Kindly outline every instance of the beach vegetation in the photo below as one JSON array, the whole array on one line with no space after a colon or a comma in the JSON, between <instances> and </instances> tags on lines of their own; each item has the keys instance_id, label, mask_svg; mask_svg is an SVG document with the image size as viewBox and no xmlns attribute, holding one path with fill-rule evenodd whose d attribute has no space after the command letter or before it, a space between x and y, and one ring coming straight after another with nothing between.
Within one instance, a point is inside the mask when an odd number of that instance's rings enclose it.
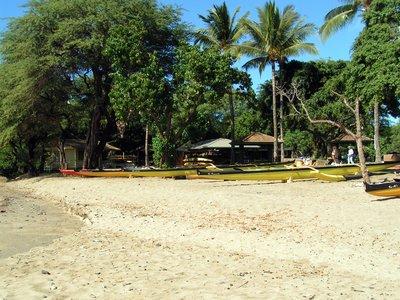
<instances>
[{"instance_id":1,"label":"beach vegetation","mask_svg":"<svg viewBox=\"0 0 400 300\"><path fill-rule=\"evenodd\" d=\"M101 168L104 147L110 140L131 155L146 148L146 165L173 166L176 160L176 149L182 145L219 137L237 140L255 131L272 133L274 137L273 160L278 161L278 138L283 138L286 148L290 148L298 155L326 157L328 145L343 131L359 138L363 135L375 135L374 150L368 150L368 156L375 155L376 160L381 160L381 151L397 151L397 127L392 127L390 120L399 116L400 74L400 8L397 0L348 1L328 13L319 32L324 40L360 14L365 27L354 42L350 61L317 60L304 62L289 59L304 53L317 54L316 46L308 41L317 27L308 22L290 5L281 10L273 0L258 8L256 20L237 8L231 10L225 2L212 7L199 17L204 28L197 29L182 21L180 9L167 5L161 5L155 0L51 0L27 1L25 14L10 21L0 40L0 170L10 176L26 173L35 175L45 170L48 149L54 147L62 148L66 139L81 139L85 141L83 168ZM273 76L254 88L247 70L251 68L264 72L269 66ZM61 166L65 156L60 149ZM244 60L244 68L237 67ZM285 152L282 144L281 160ZM326 119L331 122L313 122ZM231 162L236 161L232 151Z\"/></svg>"}]
</instances>

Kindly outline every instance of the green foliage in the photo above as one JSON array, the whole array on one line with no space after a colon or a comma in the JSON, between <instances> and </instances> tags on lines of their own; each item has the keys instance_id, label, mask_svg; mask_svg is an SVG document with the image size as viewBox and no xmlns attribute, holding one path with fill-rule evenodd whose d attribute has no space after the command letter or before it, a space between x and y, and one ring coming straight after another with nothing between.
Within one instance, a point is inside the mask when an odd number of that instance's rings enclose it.
<instances>
[{"instance_id":1,"label":"green foliage","mask_svg":"<svg viewBox=\"0 0 400 300\"><path fill-rule=\"evenodd\" d=\"M175 144L163 137L158 134L152 139L153 155L153 162L156 166L161 167L170 167L174 162L175 148Z\"/></svg>"},{"instance_id":2,"label":"green foliage","mask_svg":"<svg viewBox=\"0 0 400 300\"><path fill-rule=\"evenodd\" d=\"M305 103L312 118L337 118L347 124L351 121L352 123L351 115L342 102L338 101L332 93L332 89L340 88L338 77L346 67L347 63L343 61L315 61L307 62L291 61L283 65L280 75L280 80L286 83L285 88L290 89L291 84L295 84L301 97L305 99ZM327 155L326 151L328 143L342 133L339 130L329 125L312 125L303 114L298 115L297 111L302 111L301 106L295 100L296 111L286 98L284 104L285 119L284 128L290 131L294 131L309 132L313 138L309 148L313 149L313 155L320 157Z\"/></svg>"},{"instance_id":3,"label":"green foliage","mask_svg":"<svg viewBox=\"0 0 400 300\"><path fill-rule=\"evenodd\" d=\"M279 84L288 88L295 81L312 116L337 120L349 127L354 126L354 118L344 104L332 91L345 94L351 102L357 97L362 100L365 132L371 131L371 104L380 102L384 115L399 115L400 75L400 10L397 0L349 1L328 14L324 31L330 33L343 25L362 7L368 8L363 15L366 26L356 42L351 63L326 61L303 63L294 61L286 63L287 57L307 52L316 53L315 45L304 41L315 30L313 25L305 22L291 5L280 11L273 1L258 9L259 22L237 18L238 10L230 14L225 3L215 6L202 19L207 27L196 34L203 47L189 44L191 34L188 27L180 21L180 11L169 6L159 6L155 0L32 0L27 4L26 14L11 21L0 42L0 168L11 174L21 171L36 171L42 167L45 147L49 147L57 139L90 137L86 153L93 156L94 166L105 142L116 138L116 124L123 124L131 136L124 139L136 141L142 137L143 128L148 124L153 138L154 162L158 165L169 165L173 162L174 148L182 143L221 136L229 136L232 126L228 119L236 120L234 136L242 137L253 131L269 132L272 127L269 117L276 108L273 104L273 81L262 86L256 98L253 94L249 75L232 67L236 58L232 54L238 49L251 58L244 67L257 67L262 72L267 65L279 63ZM304 117L296 114L287 100L283 105L286 144L303 155L318 151L323 152L327 142L337 136L338 131L327 126L310 126ZM384 138L384 148L388 151L398 150L397 125ZM243 33L247 33L248 40L238 47ZM228 99L233 99L233 110Z\"/></svg>"},{"instance_id":4,"label":"green foliage","mask_svg":"<svg viewBox=\"0 0 400 300\"><path fill-rule=\"evenodd\" d=\"M13 153L11 147L2 147L4 148L0 148L0 175L11 177L16 173L18 169L17 165L18 161L18 159Z\"/></svg>"},{"instance_id":5,"label":"green foliage","mask_svg":"<svg viewBox=\"0 0 400 300\"><path fill-rule=\"evenodd\" d=\"M296 155L301 156L309 156L313 154L314 137L312 133L307 131L293 130L295 131L288 131L286 132L284 137L285 147L292 149Z\"/></svg>"},{"instance_id":6,"label":"green foliage","mask_svg":"<svg viewBox=\"0 0 400 300\"><path fill-rule=\"evenodd\" d=\"M367 25L358 38L354 46L354 50L348 76L348 94L355 94L362 99L365 104L371 107L374 102L383 103L388 113L395 115L399 115L400 77L400 12L398 1L394 0L375 0L364 14L364 18Z\"/></svg>"},{"instance_id":7,"label":"green foliage","mask_svg":"<svg viewBox=\"0 0 400 300\"><path fill-rule=\"evenodd\" d=\"M159 55L157 59L163 62L172 58L166 50L177 35L170 35L170 27L184 35L182 27L179 23L179 11L168 6L159 7L155 1L139 0L101 0L97 1L83 0L55 0L51 1L37 0L28 2L26 14L11 21L1 40L0 50L2 59L0 74L0 112L3 117L0 121L0 144L5 147L11 143L17 144L22 143L27 148L36 148L48 143L55 138L82 137L91 136L86 151L91 157L90 167L97 164L96 154L100 155L103 144L114 136L116 128L114 113L109 104L109 93L112 83L111 75L114 69L125 63L124 49L118 47L119 37L125 44L129 41L130 60L135 52L137 64L141 66L146 65L149 60L141 61L142 57L148 59L147 53L158 51ZM126 36L117 35L125 27L130 29ZM29 157L29 164L33 166L32 162L40 157ZM35 149L31 149L30 154L36 153ZM141 38L141 43L136 43Z\"/></svg>"},{"instance_id":8,"label":"green foliage","mask_svg":"<svg viewBox=\"0 0 400 300\"><path fill-rule=\"evenodd\" d=\"M364 154L365 156L367 161L373 161L375 156L375 151L373 143L363 144ZM355 161L359 161L359 157L357 155Z\"/></svg>"},{"instance_id":9,"label":"green foliage","mask_svg":"<svg viewBox=\"0 0 400 300\"><path fill-rule=\"evenodd\" d=\"M384 137L384 139L382 145L382 149L384 153L394 153L392 152L400 153L400 126L398 123L397 125L390 127L388 131L389 131Z\"/></svg>"},{"instance_id":10,"label":"green foliage","mask_svg":"<svg viewBox=\"0 0 400 300\"><path fill-rule=\"evenodd\" d=\"M185 139L184 134L196 119L199 107L206 104L214 104L219 102L231 86L236 85L239 93L249 90L250 81L248 75L232 68L233 60L229 55L222 54L216 49L202 49L197 46L191 46L182 42L179 46L173 45L175 51L171 53L174 63L172 67L160 60L157 52L150 53L148 57L148 63L134 72L130 72L130 64L126 63L123 68L119 69L114 75L115 84L112 93L112 102L118 117L128 123L130 118L138 118L151 127L153 133L157 134L159 140L163 141L162 145L182 143ZM168 150L164 146L155 148L154 152ZM158 164L162 164L166 161L155 160ZM169 156L164 153L160 158L165 158ZM161 144L157 141L156 145Z\"/></svg>"},{"instance_id":11,"label":"green foliage","mask_svg":"<svg viewBox=\"0 0 400 300\"><path fill-rule=\"evenodd\" d=\"M236 119L235 136L239 139L243 138L253 132L265 132L265 119L263 119L260 112L255 110L249 109L244 110L239 110L238 115Z\"/></svg>"},{"instance_id":12,"label":"green foliage","mask_svg":"<svg viewBox=\"0 0 400 300\"><path fill-rule=\"evenodd\" d=\"M0 53L2 60L0 67L0 116L0 148L7 153L11 153L13 158L18 158L19 167L12 168L13 173L19 169L36 174L40 159L41 151L36 151L37 147L42 147L59 133L60 129L59 118L63 107L62 102L65 98L59 77L59 71L47 63L47 57L35 49L31 49L38 37L36 32L29 32L27 20L19 19L10 24L10 29L5 33L1 42ZM19 149L26 149L26 151L16 151L16 144ZM8 165L8 161L2 163L4 168L9 169L3 164Z\"/></svg>"}]
</instances>

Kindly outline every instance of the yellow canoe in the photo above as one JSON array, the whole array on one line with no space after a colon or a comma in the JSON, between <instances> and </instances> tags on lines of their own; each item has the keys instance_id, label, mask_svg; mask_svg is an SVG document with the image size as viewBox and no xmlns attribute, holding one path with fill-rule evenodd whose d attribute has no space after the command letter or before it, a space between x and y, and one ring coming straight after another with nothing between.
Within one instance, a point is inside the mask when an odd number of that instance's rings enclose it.
<instances>
[{"instance_id":1,"label":"yellow canoe","mask_svg":"<svg viewBox=\"0 0 400 300\"><path fill-rule=\"evenodd\" d=\"M372 195L382 197L400 197L400 182L392 182L378 183L372 184L364 183L366 192Z\"/></svg>"},{"instance_id":2,"label":"yellow canoe","mask_svg":"<svg viewBox=\"0 0 400 300\"><path fill-rule=\"evenodd\" d=\"M221 171L217 172L210 170L198 170L197 175L187 174L187 178L194 179L233 180L259 180L282 181L308 179L319 179L327 181L338 181L345 180L345 175L354 175L360 173L360 167L357 165L341 165L339 166L309 167L275 168L271 168L267 170L247 170ZM391 162L389 163L370 163L366 165L370 173L384 170L398 164Z\"/></svg>"},{"instance_id":3,"label":"yellow canoe","mask_svg":"<svg viewBox=\"0 0 400 300\"><path fill-rule=\"evenodd\" d=\"M76 171L66 170L60 170L61 173L65 175L85 177L124 177L128 178L135 177L167 177L165 178L174 177L185 177L188 173L193 175L197 174L197 169L166 169L154 170L150 169L148 170L144 170L126 171L122 170L118 171L111 171L103 170L105 171L87 170Z\"/></svg>"},{"instance_id":4,"label":"yellow canoe","mask_svg":"<svg viewBox=\"0 0 400 300\"><path fill-rule=\"evenodd\" d=\"M215 166L211 166L206 168L202 167L203 168L182 168L160 169L154 169L122 170L83 170L79 171L69 170L59 170L62 174L71 176L90 177L124 177L128 178L135 177L156 177L173 178L178 177L193 176L197 175L197 170L202 169L206 170L219 171L251 170L265 170L269 169L273 167L282 167L286 164L290 164L291 162L286 163L276 163L257 165L236 165L219 167Z\"/></svg>"}]
</instances>

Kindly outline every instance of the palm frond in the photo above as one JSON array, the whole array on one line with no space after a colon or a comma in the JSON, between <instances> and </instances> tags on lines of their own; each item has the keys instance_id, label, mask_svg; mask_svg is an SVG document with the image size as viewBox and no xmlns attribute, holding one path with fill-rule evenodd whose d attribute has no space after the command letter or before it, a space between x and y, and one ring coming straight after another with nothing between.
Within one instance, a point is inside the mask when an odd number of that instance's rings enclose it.
<instances>
[{"instance_id":1,"label":"palm frond","mask_svg":"<svg viewBox=\"0 0 400 300\"><path fill-rule=\"evenodd\" d=\"M260 49L259 45L255 43L249 41L236 46L238 50L242 55L246 55L251 57L255 57L264 55L265 53L264 49Z\"/></svg>"},{"instance_id":2,"label":"palm frond","mask_svg":"<svg viewBox=\"0 0 400 300\"><path fill-rule=\"evenodd\" d=\"M194 43L197 44L201 44L206 46L207 47L215 47L220 44L219 43L219 42L214 35L209 34L209 31L202 29L197 31L194 34L195 39Z\"/></svg>"},{"instance_id":3,"label":"palm frond","mask_svg":"<svg viewBox=\"0 0 400 300\"><path fill-rule=\"evenodd\" d=\"M296 56L300 54L306 53L316 55L318 54L318 50L314 44L312 43L297 43L285 49L285 50L282 56L282 59L289 56Z\"/></svg>"},{"instance_id":4,"label":"palm frond","mask_svg":"<svg viewBox=\"0 0 400 300\"><path fill-rule=\"evenodd\" d=\"M354 1L352 4L348 4L340 6L331 10L325 17L325 22L321 27L319 31L321 37L323 41L327 40L331 35L339 30L345 26L353 20L357 13L357 12L361 7L358 1Z\"/></svg>"},{"instance_id":5,"label":"palm frond","mask_svg":"<svg viewBox=\"0 0 400 300\"><path fill-rule=\"evenodd\" d=\"M266 57L262 56L263 57L257 57L250 60L243 65L243 69L244 68L247 70L251 68L258 68L260 73L261 74L265 69L265 68L270 62Z\"/></svg>"},{"instance_id":6,"label":"palm frond","mask_svg":"<svg viewBox=\"0 0 400 300\"><path fill-rule=\"evenodd\" d=\"M225 51L228 51L230 47L236 44L242 36L244 32L240 25L240 18L237 22L237 16L240 9L236 8L231 16L225 2L221 5L214 5L212 9L207 12L209 13L205 16L198 15L205 24L207 28L197 31L196 35L196 41L208 47L213 46Z\"/></svg>"},{"instance_id":7,"label":"palm frond","mask_svg":"<svg viewBox=\"0 0 400 300\"><path fill-rule=\"evenodd\" d=\"M242 38L245 33L245 29L242 25L243 20L245 20L248 18L249 14L249 12L248 12L240 18L237 22L235 28L234 33L232 37L232 41L235 43L236 43Z\"/></svg>"},{"instance_id":8,"label":"palm frond","mask_svg":"<svg viewBox=\"0 0 400 300\"><path fill-rule=\"evenodd\" d=\"M257 23L248 19L244 19L241 23L244 31L246 34L250 35L251 39L256 43L261 45L263 43L264 37L264 33L261 26Z\"/></svg>"},{"instance_id":9,"label":"palm frond","mask_svg":"<svg viewBox=\"0 0 400 300\"><path fill-rule=\"evenodd\" d=\"M242 22L244 28L250 39L250 40L238 47L242 53L253 58L243 66L246 68L257 67L262 71L268 63L279 62L283 61L289 56L293 56L305 53L316 54L317 50L314 44L304 42L308 37L315 32L315 26L310 23L306 23L302 17L296 12L293 6L286 6L281 13L273 1L269 1L264 7L258 9L259 22L255 22L247 19Z\"/></svg>"}]
</instances>

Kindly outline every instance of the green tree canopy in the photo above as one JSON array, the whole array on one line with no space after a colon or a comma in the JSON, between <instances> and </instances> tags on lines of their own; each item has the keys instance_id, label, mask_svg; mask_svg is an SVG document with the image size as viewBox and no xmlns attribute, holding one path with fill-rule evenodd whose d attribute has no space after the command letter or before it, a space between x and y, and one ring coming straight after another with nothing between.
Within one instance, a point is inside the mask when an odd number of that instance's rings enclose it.
<instances>
[{"instance_id":1,"label":"green tree canopy","mask_svg":"<svg viewBox=\"0 0 400 300\"><path fill-rule=\"evenodd\" d=\"M176 34L169 34L179 26L179 11L167 6L158 6L156 1L132 0L101 0L97 1L83 0L37 0L28 2L26 15L12 21L1 42L1 53L7 72L15 72L11 76L12 84L4 84L1 92L6 95L2 101L2 107L12 115L12 111L19 112L13 123L5 123L3 137L16 136L15 127L18 122L27 122L33 116L31 107L48 107L44 104L49 103L48 113L52 115L54 108L63 107L63 115L67 114L66 105L72 102L85 104L90 114L89 126L86 127L86 146L84 160L84 167L96 167L106 142L114 137L117 131L115 114L110 104L109 94L112 86L112 74L119 64L124 64L124 57L107 52L106 46L121 28L128 25L132 29L146 29L141 31L131 31L132 39L141 39L147 47L131 49L137 56L136 65L130 64L131 68L138 69L145 63L139 60L149 52L157 51L159 60L170 59L169 48ZM42 115L33 120L38 124L46 119ZM38 131L48 132L47 125ZM42 109L42 114L52 118L46 111ZM24 98L25 102L12 100ZM117 46L114 51L118 51Z\"/></svg>"},{"instance_id":2,"label":"green tree canopy","mask_svg":"<svg viewBox=\"0 0 400 300\"><path fill-rule=\"evenodd\" d=\"M385 107L387 112L395 116L399 115L400 79L400 6L397 0L377 0L372 2L369 10L365 12L364 17L367 25L357 39L355 45L350 66L349 83L349 94L358 95L366 104L371 106L375 102L382 103Z\"/></svg>"},{"instance_id":3,"label":"green tree canopy","mask_svg":"<svg viewBox=\"0 0 400 300\"><path fill-rule=\"evenodd\" d=\"M229 55L221 54L219 50L213 49L204 49L184 43L175 49L174 64L170 73L162 64L155 53L149 53L149 63L140 70L130 73L128 63L122 69L114 75L115 83L113 90L113 104L119 116L129 123L127 112L131 112L129 117L140 118L146 123L150 125L156 135L156 156L155 160L159 166L164 163L170 164L175 146L183 141L184 133L196 119L199 107L208 103L217 103L225 94L228 87L236 86L239 92L247 92L250 87L249 75L232 68L233 60Z\"/></svg>"}]
</instances>

